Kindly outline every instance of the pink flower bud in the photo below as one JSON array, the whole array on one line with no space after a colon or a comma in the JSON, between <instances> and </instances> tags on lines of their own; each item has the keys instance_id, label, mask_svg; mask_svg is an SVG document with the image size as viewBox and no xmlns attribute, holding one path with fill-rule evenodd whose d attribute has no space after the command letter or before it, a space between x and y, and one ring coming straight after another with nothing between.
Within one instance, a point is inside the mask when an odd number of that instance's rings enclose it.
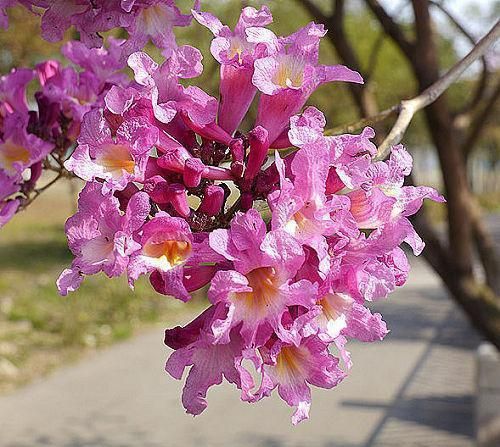
<instances>
[{"instance_id":1,"label":"pink flower bud","mask_svg":"<svg viewBox=\"0 0 500 447\"><path fill-rule=\"evenodd\" d=\"M247 182L253 180L259 171L267 155L269 147L268 133L265 128L258 126L249 133L250 149L247 166L244 177Z\"/></svg>"},{"instance_id":2,"label":"pink flower bud","mask_svg":"<svg viewBox=\"0 0 500 447\"><path fill-rule=\"evenodd\" d=\"M197 134L206 139L213 140L226 145L229 146L233 138L224 130L214 122L207 124L200 124L196 123L191 119L186 111L181 111L180 114L186 125Z\"/></svg>"},{"instance_id":3,"label":"pink flower bud","mask_svg":"<svg viewBox=\"0 0 500 447\"><path fill-rule=\"evenodd\" d=\"M172 184L169 188L170 198L170 202L176 211L183 217L188 217L191 211L188 202L187 197L186 190L184 186L180 184Z\"/></svg>"},{"instance_id":4,"label":"pink flower bud","mask_svg":"<svg viewBox=\"0 0 500 447\"><path fill-rule=\"evenodd\" d=\"M147 180L144 184L144 191L149 194L150 198L156 203L160 205L164 205L170 203L170 190L168 182L162 177L157 175L147 179Z\"/></svg>"},{"instance_id":5,"label":"pink flower bud","mask_svg":"<svg viewBox=\"0 0 500 447\"><path fill-rule=\"evenodd\" d=\"M157 160L160 167L174 172L178 172L182 173L184 170L185 164L188 159L192 158L191 154L182 146L178 146L169 150Z\"/></svg>"},{"instance_id":6,"label":"pink flower bud","mask_svg":"<svg viewBox=\"0 0 500 447\"><path fill-rule=\"evenodd\" d=\"M185 165L184 173L183 174L183 178L184 182L187 187L197 187L200 183L203 173L206 168L202 161L198 158L191 158L186 160Z\"/></svg>"},{"instance_id":7,"label":"pink flower bud","mask_svg":"<svg viewBox=\"0 0 500 447\"><path fill-rule=\"evenodd\" d=\"M244 160L245 150L243 143L241 139L233 139L229 145L229 147L233 161L240 161L240 162Z\"/></svg>"},{"instance_id":8,"label":"pink flower bud","mask_svg":"<svg viewBox=\"0 0 500 447\"><path fill-rule=\"evenodd\" d=\"M200 206L198 210L210 216L214 216L218 214L222 209L224 202L224 190L222 187L215 185L210 185L205 188L204 197Z\"/></svg>"}]
</instances>

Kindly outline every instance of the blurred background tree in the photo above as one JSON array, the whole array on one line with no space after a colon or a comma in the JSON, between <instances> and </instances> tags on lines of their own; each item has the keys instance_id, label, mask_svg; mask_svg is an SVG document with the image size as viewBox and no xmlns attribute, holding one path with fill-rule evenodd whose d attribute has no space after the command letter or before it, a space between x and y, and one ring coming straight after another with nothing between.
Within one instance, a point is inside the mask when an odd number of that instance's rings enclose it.
<instances>
[{"instance_id":1,"label":"blurred background tree","mask_svg":"<svg viewBox=\"0 0 500 447\"><path fill-rule=\"evenodd\" d=\"M416 115L404 139L416 162L413 181L417 183L432 183L446 193L448 201L446 213L431 205L415 219L415 224L427 243L424 255L477 328L500 348L500 266L494 242L482 217L485 204L488 212L497 211L500 205L500 146L498 54L490 56L475 64L466 73L442 98ZM340 83L322 86L309 100L325 113L331 128L374 114L407 98L411 98L428 86L465 54L498 17L500 4L499 0L396 0L278 0L272 1L204 0L202 6L220 17L225 24L234 25L242 6L267 4L278 19L270 28L278 34L287 34L311 20L324 23L329 30L321 49L321 61L325 64L342 63L361 72L367 82L363 86ZM11 26L8 32L0 32L0 70L5 73L14 66L31 66L48 57L58 58L60 45L49 44L39 37L39 18L19 7L10 12ZM195 82L213 95L217 96L218 66L209 53L211 33L203 27L195 25L179 30L179 44L195 42L204 55L204 74ZM375 125L380 138L390 129L391 119ZM161 55L152 46L146 50L156 59L161 61ZM242 126L248 129L252 126L252 114ZM192 2L183 0L178 3L186 10ZM479 275L473 268L477 259L480 270ZM447 225L435 226L441 219ZM79 37L68 33L67 39Z\"/></svg>"}]
</instances>

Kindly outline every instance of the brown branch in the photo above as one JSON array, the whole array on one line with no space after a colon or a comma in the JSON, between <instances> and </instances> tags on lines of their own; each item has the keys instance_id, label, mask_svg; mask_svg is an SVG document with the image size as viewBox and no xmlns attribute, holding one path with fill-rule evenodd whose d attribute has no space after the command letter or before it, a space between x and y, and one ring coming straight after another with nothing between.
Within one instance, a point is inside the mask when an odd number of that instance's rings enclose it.
<instances>
[{"instance_id":1,"label":"brown branch","mask_svg":"<svg viewBox=\"0 0 500 447\"><path fill-rule=\"evenodd\" d=\"M487 100L481 111L470 126L471 129L462 146L462 151L465 156L468 157L472 151L485 126L487 125L489 116L494 109L496 103L500 97L500 80L499 80L493 92Z\"/></svg>"},{"instance_id":2,"label":"brown branch","mask_svg":"<svg viewBox=\"0 0 500 447\"><path fill-rule=\"evenodd\" d=\"M482 38L469 54L452 67L444 76L415 98L408 100L403 100L398 104L386 109L378 114L344 125L329 129L324 133L328 135L335 135L347 132L351 133L364 127L373 125L386 119L396 113L399 115L398 119L390 133L379 148L378 158L382 159L386 157L388 152L392 146L400 142L410 123L415 113L435 101L463 72L466 68L485 53L489 47L496 39L500 34L500 22L497 23L487 35ZM500 84L490 100L494 104L499 94ZM486 107L486 109L491 109L491 107Z\"/></svg>"},{"instance_id":3,"label":"brown branch","mask_svg":"<svg viewBox=\"0 0 500 447\"><path fill-rule=\"evenodd\" d=\"M325 15L317 5L310 0L300 0L300 2L308 11L310 15L320 22L325 24L329 22L330 18Z\"/></svg>"},{"instance_id":4,"label":"brown branch","mask_svg":"<svg viewBox=\"0 0 500 447\"><path fill-rule=\"evenodd\" d=\"M383 30L381 30L376 39L371 49L369 58L364 78L364 82L369 82L371 79L375 70L378 60L378 58L386 36Z\"/></svg>"},{"instance_id":5,"label":"brown branch","mask_svg":"<svg viewBox=\"0 0 500 447\"><path fill-rule=\"evenodd\" d=\"M395 21L393 19L380 4L377 0L364 0L368 7L377 18L380 24L385 31L397 44L404 53L411 59L413 58L414 50L414 44L406 38L399 24Z\"/></svg>"},{"instance_id":6,"label":"brown branch","mask_svg":"<svg viewBox=\"0 0 500 447\"><path fill-rule=\"evenodd\" d=\"M392 146L399 143L404 135L415 113L432 103L447 90L470 65L484 54L488 49L500 36L500 21L497 22L488 33L476 45L465 57L458 62L444 75L415 98L401 101L399 116L389 134L380 146L377 158L382 159L386 157Z\"/></svg>"},{"instance_id":7,"label":"brown branch","mask_svg":"<svg viewBox=\"0 0 500 447\"><path fill-rule=\"evenodd\" d=\"M481 77L478 83L475 94L469 103L462 107L462 109L456 112L457 116L461 115L474 108L477 106L483 97L487 86L487 81L490 73L489 73L487 61L485 56L481 57L482 70ZM429 0L430 4L440 10L465 38L470 42L472 46L475 46L477 42L473 35L468 31L465 28L460 22L449 10L445 8L443 4L439 3L434 0Z\"/></svg>"},{"instance_id":8,"label":"brown branch","mask_svg":"<svg viewBox=\"0 0 500 447\"><path fill-rule=\"evenodd\" d=\"M34 190L22 201L21 205L18 210L18 212L25 210L28 206L32 203L44 192L51 187L63 177L68 178L72 177L72 174L68 173L68 171L62 170L64 171L59 171L56 177L42 187Z\"/></svg>"},{"instance_id":9,"label":"brown branch","mask_svg":"<svg viewBox=\"0 0 500 447\"><path fill-rule=\"evenodd\" d=\"M500 260L497 255L495 248L495 243L494 239L488 231L484 222L480 206L475 198L471 198L469 206L469 211L471 218L472 228L476 244L477 250L485 275L486 283L495 294L500 297L500 277L497 272L500 272Z\"/></svg>"},{"instance_id":10,"label":"brown branch","mask_svg":"<svg viewBox=\"0 0 500 447\"><path fill-rule=\"evenodd\" d=\"M383 121L391 116L399 113L400 108L400 104L397 104L375 115L352 122L351 123L334 127L325 131L325 135L338 135L346 133L352 133L363 128L368 126L372 126Z\"/></svg>"}]
</instances>

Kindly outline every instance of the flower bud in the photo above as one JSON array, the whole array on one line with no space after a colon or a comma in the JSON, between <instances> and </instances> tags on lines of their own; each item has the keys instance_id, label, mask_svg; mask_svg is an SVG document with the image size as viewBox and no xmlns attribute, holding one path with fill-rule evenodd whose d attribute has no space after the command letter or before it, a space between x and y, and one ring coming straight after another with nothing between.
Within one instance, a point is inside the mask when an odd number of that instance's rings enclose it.
<instances>
[{"instance_id":1,"label":"flower bud","mask_svg":"<svg viewBox=\"0 0 500 447\"><path fill-rule=\"evenodd\" d=\"M176 211L183 217L188 217L191 211L189 205L187 198L186 190L184 186L180 184L173 184L169 186L170 202Z\"/></svg>"},{"instance_id":2,"label":"flower bud","mask_svg":"<svg viewBox=\"0 0 500 447\"><path fill-rule=\"evenodd\" d=\"M210 216L214 216L220 213L224 204L225 196L223 188L219 186L215 185L210 185L205 188L204 197L198 210Z\"/></svg>"},{"instance_id":3,"label":"flower bud","mask_svg":"<svg viewBox=\"0 0 500 447\"><path fill-rule=\"evenodd\" d=\"M162 156L158 158L158 165L162 168L166 169L170 171L183 173L185 164L188 159L192 158L191 154L185 148L181 146L176 147L168 150Z\"/></svg>"},{"instance_id":4,"label":"flower bud","mask_svg":"<svg viewBox=\"0 0 500 447\"><path fill-rule=\"evenodd\" d=\"M191 158L186 160L185 165L183 176L184 183L188 187L196 187L200 184L203 173L206 167L202 161L198 158Z\"/></svg>"},{"instance_id":5,"label":"flower bud","mask_svg":"<svg viewBox=\"0 0 500 447\"><path fill-rule=\"evenodd\" d=\"M265 159L269 148L268 132L265 128L258 126L249 133L250 150L248 158L247 166L244 177L247 182L252 181L260 170Z\"/></svg>"}]
</instances>

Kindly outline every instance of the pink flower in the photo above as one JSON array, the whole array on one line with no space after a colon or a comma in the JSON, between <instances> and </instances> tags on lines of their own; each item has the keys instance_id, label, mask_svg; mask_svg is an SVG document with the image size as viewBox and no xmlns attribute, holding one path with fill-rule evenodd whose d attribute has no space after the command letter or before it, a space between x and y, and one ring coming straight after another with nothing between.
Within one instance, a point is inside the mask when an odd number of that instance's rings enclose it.
<instances>
[{"instance_id":1,"label":"pink flower","mask_svg":"<svg viewBox=\"0 0 500 447\"><path fill-rule=\"evenodd\" d=\"M241 123L251 104L257 90L252 83L252 78L254 71L254 63L257 58L265 56L267 52L265 46L254 43L248 38L247 30L251 30L255 33L268 31L263 28L272 22L272 16L267 6L262 6L259 11L252 7L247 7L243 9L234 32L221 23L219 19L209 13L193 11L193 15L198 22L206 27L214 34L215 38L211 45L211 52L215 59L221 64L220 73L220 101L218 115L218 124L227 132L232 135Z\"/></svg>"},{"instance_id":2,"label":"pink flower","mask_svg":"<svg viewBox=\"0 0 500 447\"><path fill-rule=\"evenodd\" d=\"M143 225L150 211L150 205L148 195L140 191L133 195L128 203L125 213L121 212L118 199L109 193L103 194L101 183L87 183L79 197L79 211L67 221L65 230L68 240L68 245L75 257L70 268L63 271L57 282L58 289L61 295L74 291L79 287L85 275L92 275L102 271L109 277L116 277L124 273L128 265L130 256L142 247L134 240L134 235Z\"/></svg>"},{"instance_id":3,"label":"pink flower","mask_svg":"<svg viewBox=\"0 0 500 447\"><path fill-rule=\"evenodd\" d=\"M260 388L251 401L257 400L265 396L269 396L276 387L280 396L287 404L296 408L291 421L295 425L309 417L311 398L310 385L328 389L335 387L344 379L345 374L338 366L339 360L328 352L328 343L321 341L316 335L302 339L299 346L292 345L276 340L259 349L263 362L262 369L262 380Z\"/></svg>"},{"instance_id":4,"label":"pink flower","mask_svg":"<svg viewBox=\"0 0 500 447\"><path fill-rule=\"evenodd\" d=\"M65 167L86 181L97 179L105 180L103 187L103 193L112 190L123 190L130 181L144 181L144 175L150 152L158 138L158 130L150 125L145 119L136 118L125 122L118 128L115 139L112 136L111 131L101 111L95 110L86 115L83 123L78 145L71 157L65 163Z\"/></svg>"},{"instance_id":5,"label":"pink flower","mask_svg":"<svg viewBox=\"0 0 500 447\"><path fill-rule=\"evenodd\" d=\"M176 328L165 331L165 344L175 349L168 360L165 367L166 371L173 377L180 380L186 367L191 366L182 395L182 402L187 412L193 415L197 415L203 412L207 407L206 396L208 390L211 386L221 384L223 378L241 388L241 378L236 366L239 360L244 345L243 340L235 328L231 333L230 341L226 344L216 344L209 327L213 319L221 316L222 306L212 306L184 328Z\"/></svg>"},{"instance_id":6,"label":"pink flower","mask_svg":"<svg viewBox=\"0 0 500 447\"><path fill-rule=\"evenodd\" d=\"M88 74L92 74L98 81L102 87L105 83L116 85L128 84L128 77L122 73L118 73L125 65L121 59L121 47L124 41L110 37L108 40L109 47L93 48L89 48L80 41L71 41L66 43L62 48L62 54L69 60L75 64L83 68Z\"/></svg>"},{"instance_id":7,"label":"pink flower","mask_svg":"<svg viewBox=\"0 0 500 447\"><path fill-rule=\"evenodd\" d=\"M389 223L395 225L399 222L399 226L408 229L406 240L412 247L416 254L420 253L424 246L422 241L417 236L410 223L406 218L416 213L420 208L425 197L438 202L443 202L444 198L432 188L424 187L403 186L404 177L411 172L412 164L412 158L402 145L393 147L389 161L370 164L365 172L366 186L352 191L347 194L351 202L351 212L360 229L375 229Z\"/></svg>"},{"instance_id":8,"label":"pink flower","mask_svg":"<svg viewBox=\"0 0 500 447\"><path fill-rule=\"evenodd\" d=\"M347 240L341 241L333 237L329 239L331 256L339 263L338 269L332 277L332 286L335 291L348 294L362 304L366 300L372 301L384 298L398 286L402 285L406 279L409 268L405 255L399 247L400 243L407 242L417 253L421 250L422 242L415 232L410 222L406 218L392 222L389 222L374 231L367 237L360 231L356 237L351 236Z\"/></svg>"},{"instance_id":9,"label":"pink flower","mask_svg":"<svg viewBox=\"0 0 500 447\"><path fill-rule=\"evenodd\" d=\"M28 113L28 107L26 99L26 91L27 85L35 76L35 72L30 69L14 69L8 74L0 77L0 115L4 116L15 111L22 113Z\"/></svg>"},{"instance_id":10,"label":"pink flower","mask_svg":"<svg viewBox=\"0 0 500 447\"><path fill-rule=\"evenodd\" d=\"M307 323L303 331L304 336L316 334L322 341L331 342L336 340L340 335L357 339L364 342L372 342L378 340L382 340L388 332L387 327L380 314L372 314L370 310L347 294L343 293L337 293L332 285L332 279L336 276L331 274L329 278L322 284L319 290L319 295L318 304L321 309L321 311L315 319Z\"/></svg>"},{"instance_id":11,"label":"pink flower","mask_svg":"<svg viewBox=\"0 0 500 447\"><path fill-rule=\"evenodd\" d=\"M179 110L186 110L193 121L202 124L207 124L214 121L217 108L217 101L196 87L184 87L179 83L179 79L186 79L199 76L203 69L201 62L202 56L198 49L188 46L183 46L172 52L169 58L160 66L151 59L147 54L140 52L132 54L128 60L129 66L133 69L136 81L139 85L144 86L149 93L155 118L164 123L171 123Z\"/></svg>"},{"instance_id":12,"label":"pink flower","mask_svg":"<svg viewBox=\"0 0 500 447\"><path fill-rule=\"evenodd\" d=\"M31 134L28 134L26 130L27 124L27 116L17 113L13 113L6 117L4 124L5 132L0 142L0 172L3 170L8 176L19 179L24 170L44 159L50 153L53 148L52 144L46 142Z\"/></svg>"},{"instance_id":13,"label":"pink flower","mask_svg":"<svg viewBox=\"0 0 500 447\"><path fill-rule=\"evenodd\" d=\"M174 0L136 0L134 1L122 1L121 6L130 16L129 22L125 27L129 34L129 38L123 48L124 54L127 55L141 49L151 40L155 46L164 50L164 55L168 57L175 48L177 47L173 30L174 26L187 26L191 23L192 15L184 15L175 4ZM196 10L199 6L199 0L193 3Z\"/></svg>"},{"instance_id":14,"label":"pink flower","mask_svg":"<svg viewBox=\"0 0 500 447\"><path fill-rule=\"evenodd\" d=\"M154 271L167 272L183 266L189 258L193 250L193 237L190 228L184 219L170 216L166 212L161 212L156 214L154 218L144 225L140 240L141 250L136 253L133 258L129 267L129 276L132 281L137 280L140 275Z\"/></svg>"},{"instance_id":15,"label":"pink flower","mask_svg":"<svg viewBox=\"0 0 500 447\"><path fill-rule=\"evenodd\" d=\"M8 176L5 172L0 169L0 228L8 222L13 216L16 212L21 202L17 199L11 199L8 197L19 191L20 187L12 177Z\"/></svg>"},{"instance_id":16,"label":"pink flower","mask_svg":"<svg viewBox=\"0 0 500 447\"><path fill-rule=\"evenodd\" d=\"M262 42L273 48L277 49L272 55L259 59L255 63L255 72L253 76L253 83L261 93L256 124L268 129L271 145L285 128L289 121L290 117L300 110L314 90L324 83L335 81L362 83L363 81L359 73L353 71L342 65L330 66L318 65L320 39L326 34L325 27L311 23L290 36L281 39L266 33L263 37Z\"/></svg>"},{"instance_id":17,"label":"pink flower","mask_svg":"<svg viewBox=\"0 0 500 447\"><path fill-rule=\"evenodd\" d=\"M156 291L165 295L172 295L179 299L186 301L191 298L190 293L206 285L212 278L215 272L213 264L222 259L208 245L208 240L206 235L200 233L193 235L188 225L184 219L177 217L172 217L164 212L160 212L143 226L139 240L140 248L132 257L128 269L129 281L131 285L143 274L151 273L150 280Z\"/></svg>"},{"instance_id":18,"label":"pink flower","mask_svg":"<svg viewBox=\"0 0 500 447\"><path fill-rule=\"evenodd\" d=\"M228 308L226 319L214 322L213 330L217 340L228 343L231 329L241 323L241 334L248 345L262 344L274 330L284 341L297 342L296 328L286 329L282 323L282 316L288 310L288 306L301 305L309 309L315 305L316 289L308 280L293 282L294 277L304 260L302 248L292 237L280 230L272 231L266 234L265 224L257 210L250 209L247 213L236 216L232 221L230 230L215 230L210 235L210 247L233 263L234 269L217 271L212 281L208 294L211 303L225 303Z\"/></svg>"},{"instance_id":19,"label":"pink flower","mask_svg":"<svg viewBox=\"0 0 500 447\"><path fill-rule=\"evenodd\" d=\"M328 149L325 143L321 142L305 146L296 153L291 163L290 169L293 181L286 179L284 167L279 169L282 177L282 187L276 194L272 194L269 198L269 203L273 213L273 218L272 222L273 228L283 228L303 243L310 244L314 249L318 238L329 234L335 226L329 215L332 208L332 203L328 201L325 193L326 187L326 182L330 165ZM277 166L281 164L281 160L277 154L276 159Z\"/></svg>"}]
</instances>

